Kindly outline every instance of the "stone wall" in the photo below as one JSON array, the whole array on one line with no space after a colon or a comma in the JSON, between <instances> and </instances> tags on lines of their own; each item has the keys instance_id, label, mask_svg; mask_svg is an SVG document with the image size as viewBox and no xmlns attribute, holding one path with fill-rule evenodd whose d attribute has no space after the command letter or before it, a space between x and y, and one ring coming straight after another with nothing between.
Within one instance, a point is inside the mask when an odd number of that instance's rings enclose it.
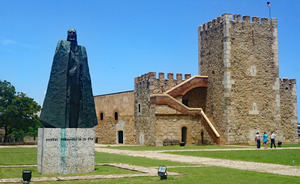
<instances>
[{"instance_id":1,"label":"stone wall","mask_svg":"<svg viewBox=\"0 0 300 184\"><path fill-rule=\"evenodd\" d=\"M152 112L151 114L152 109L150 109L150 96L152 88L152 86L150 90L150 82L155 79L155 73L151 72L140 77L136 77L135 79L134 100L134 108L135 124L135 128L136 132L135 137L137 144L141 144L154 145L153 141L154 137L155 128L152 122L151 120L150 122L151 117L150 116L154 113Z\"/></svg>"},{"instance_id":2,"label":"stone wall","mask_svg":"<svg viewBox=\"0 0 300 184\"><path fill-rule=\"evenodd\" d=\"M123 131L123 138L124 144L135 144L134 133L134 91L127 91L118 93L103 95L96 96L94 97L96 109L98 124L95 128L96 140L100 143L110 144L114 144L118 143L118 131ZM115 112L119 113L118 114L118 120L115 120ZM101 112L103 115L103 120L101 120Z\"/></svg>"},{"instance_id":3,"label":"stone wall","mask_svg":"<svg viewBox=\"0 0 300 184\"><path fill-rule=\"evenodd\" d=\"M186 93L182 98L182 101L186 106L194 108L202 108L205 112L206 104L207 88L205 87L197 87L199 88L195 88Z\"/></svg>"},{"instance_id":4,"label":"stone wall","mask_svg":"<svg viewBox=\"0 0 300 184\"><path fill-rule=\"evenodd\" d=\"M297 127L298 123L297 118L297 106L296 85L296 80L294 79L281 79L280 82L280 102L281 122L281 128L283 136L282 137L279 134L279 138L281 137L281 141L293 143L298 142L298 136Z\"/></svg>"},{"instance_id":5,"label":"stone wall","mask_svg":"<svg viewBox=\"0 0 300 184\"><path fill-rule=\"evenodd\" d=\"M278 60L275 61L275 55L277 55L277 47L273 46L277 44L277 33L275 36L272 32L277 32L277 23L275 19L269 20L265 18L252 17L252 22L250 22L250 17L246 16L243 17L243 21L241 22L240 16L235 16L231 24L230 34L231 38L231 77L234 81L229 98L230 100L228 105L230 106L228 128L228 141L231 143L246 143L253 140L256 132L270 132L272 128L279 133L280 117L280 101L278 81L279 75Z\"/></svg>"},{"instance_id":6,"label":"stone wall","mask_svg":"<svg viewBox=\"0 0 300 184\"><path fill-rule=\"evenodd\" d=\"M280 115L280 103L279 84L278 61L277 24L276 19L269 20L265 18L252 17L252 23L249 16L244 16L241 21L241 15L225 14L218 18L199 27L199 73L202 75L208 75L209 83L207 94L207 98L206 113L213 117L214 121L223 132L226 138L228 143L247 143L253 140L256 131L264 132L265 131L269 132L274 129L279 135Z\"/></svg>"},{"instance_id":7,"label":"stone wall","mask_svg":"<svg viewBox=\"0 0 300 184\"><path fill-rule=\"evenodd\" d=\"M203 75L208 76L208 83L206 104L205 113L213 118L220 130L226 135L227 124L225 110L226 109L224 96L225 90L223 82L225 69L224 64L224 41L225 23L229 24L225 20L226 16L221 17L218 17L218 19L214 19L213 22L209 22L199 27L198 32L198 44L199 50L198 54L199 60L199 75ZM228 48L228 46L225 47Z\"/></svg>"},{"instance_id":8,"label":"stone wall","mask_svg":"<svg viewBox=\"0 0 300 184\"><path fill-rule=\"evenodd\" d=\"M154 105L156 110L155 111L157 115L155 117L156 126L155 137L156 137L155 142L155 146L162 146L164 142L172 141L173 142L182 142L182 128L185 127L187 128L187 135L186 144L188 145L195 144L193 145L208 144L214 144L208 133L201 122L201 115L184 115L165 105Z\"/></svg>"},{"instance_id":9,"label":"stone wall","mask_svg":"<svg viewBox=\"0 0 300 184\"><path fill-rule=\"evenodd\" d=\"M135 128L136 132L135 136L137 144L155 145L156 136L156 127L155 120L156 122L155 111L155 105L150 104L150 94L161 94L165 92L178 84L191 77L191 74L185 74L185 79L182 78L182 74L176 74L176 79L174 79L174 74L170 73L167 74L167 78L164 77L164 73L159 73L158 79L155 72L150 72L135 78L134 101Z\"/></svg>"}]
</instances>

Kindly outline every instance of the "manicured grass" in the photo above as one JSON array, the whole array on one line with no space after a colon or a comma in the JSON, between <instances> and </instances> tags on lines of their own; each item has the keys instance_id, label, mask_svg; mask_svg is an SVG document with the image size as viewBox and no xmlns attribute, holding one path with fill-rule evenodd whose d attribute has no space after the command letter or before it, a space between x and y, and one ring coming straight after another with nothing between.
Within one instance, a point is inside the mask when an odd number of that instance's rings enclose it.
<instances>
[{"instance_id":1,"label":"manicured grass","mask_svg":"<svg viewBox=\"0 0 300 184\"><path fill-rule=\"evenodd\" d=\"M168 153L175 154L184 155L195 156L204 157L217 158L233 160L251 161L256 162L271 163L287 165L293 165L300 166L300 150L295 149L293 150L280 150L276 149L270 150L265 150L261 149L263 150L251 150L227 151L199 151L177 152L170 152Z\"/></svg>"},{"instance_id":2,"label":"manicured grass","mask_svg":"<svg viewBox=\"0 0 300 184\"><path fill-rule=\"evenodd\" d=\"M36 164L37 162L37 148L1 148L0 151L0 165L29 165Z\"/></svg>"},{"instance_id":3,"label":"manicured grass","mask_svg":"<svg viewBox=\"0 0 300 184\"><path fill-rule=\"evenodd\" d=\"M37 168L0 168L0 178L21 178L22 174L22 170L27 169L32 170L32 177L42 177L61 176L70 176L89 175L98 175L117 174L129 174L138 173L138 172L122 169L109 166L95 166L95 171L90 173L71 174L63 175L40 175L42 174L38 173Z\"/></svg>"},{"instance_id":4,"label":"manicured grass","mask_svg":"<svg viewBox=\"0 0 300 184\"><path fill-rule=\"evenodd\" d=\"M241 148L243 147L233 146L229 146L211 145L188 145L183 147L177 146L118 146L106 147L108 148L115 149L126 150L143 151L161 150L175 150L192 149L218 149Z\"/></svg>"},{"instance_id":5,"label":"manicured grass","mask_svg":"<svg viewBox=\"0 0 300 184\"><path fill-rule=\"evenodd\" d=\"M159 177L142 177L113 179L92 180L72 181L50 182L36 182L32 183L49 184L55 183L62 184L84 184L88 183L95 184L95 183L110 184L118 183L123 184L152 184L161 183L184 184L202 183L211 184L258 184L262 183L283 184L287 183L300 184L300 177L295 177L253 172L219 167L209 167L191 168L187 167L185 168L169 168L168 171L178 172L185 175L179 176L169 176L167 180L160 182ZM236 156L244 157L245 160L250 157L252 161L260 161L264 158L271 158L272 161L280 159L282 162L284 157L295 158L295 166L299 161L300 150L256 150L252 151L219 151L209 152L203 151L193 152L180 152L180 154L187 154L192 153L196 156L200 153L205 153L212 158L212 154L217 153L214 155L227 155L226 159L230 158L231 159L244 160ZM146 166L152 166L165 165L169 166L174 165L183 165L179 163L163 161L137 157L125 156L114 154L102 153L96 152L96 163L125 163ZM16 164L36 164L36 148L6 148L4 149L0 149L0 159L1 165ZM74 175L109 174L121 174L134 173L136 172L116 168L108 166L96 166L95 172L91 173L76 174ZM0 168L0 178L21 178L22 168ZM33 170L33 177L41 177L34 167L29 169ZM52 175L41 175L43 176L54 176ZM252 160L252 158L259 159L257 160ZM31 154L32 158L27 156ZM28 162L26 163L26 158Z\"/></svg>"},{"instance_id":6,"label":"manicured grass","mask_svg":"<svg viewBox=\"0 0 300 184\"><path fill-rule=\"evenodd\" d=\"M296 184L300 184L300 177L285 176L263 173L259 173L251 171L245 171L241 170L224 168L220 167L202 167L198 168L177 168L167 169L170 171L183 173L183 176L169 176L167 180L162 181L157 177L138 177L132 178L110 179L97 180L81 181L71 181L51 182L47 182L47 184L84 184L88 183L95 184L116 184L114 183L123 184L155 184L160 183L183 184L196 184L200 183L211 184L259 184L263 183L282 184L291 183ZM41 184L45 184L45 182L38 182Z\"/></svg>"},{"instance_id":7,"label":"manicured grass","mask_svg":"<svg viewBox=\"0 0 300 184\"><path fill-rule=\"evenodd\" d=\"M125 163L134 165L147 166L154 166L165 165L169 166L180 165L190 165L192 164L187 164L175 162L158 160L148 159L149 158L135 157L122 155L105 153L99 152L95 152L95 162L98 163ZM35 148L1 148L0 151L0 165L26 165L37 164L37 149Z\"/></svg>"},{"instance_id":8,"label":"manicured grass","mask_svg":"<svg viewBox=\"0 0 300 184\"><path fill-rule=\"evenodd\" d=\"M283 142L282 147L300 147L300 142L297 144L284 144Z\"/></svg>"},{"instance_id":9,"label":"manicured grass","mask_svg":"<svg viewBox=\"0 0 300 184\"><path fill-rule=\"evenodd\" d=\"M134 157L130 156L122 155L107 153L99 152L95 152L95 159L96 163L124 163L133 165L146 166L157 166L162 165L171 166L175 166L190 165L192 164L188 164L176 162L161 160L157 160L141 157Z\"/></svg>"}]
</instances>

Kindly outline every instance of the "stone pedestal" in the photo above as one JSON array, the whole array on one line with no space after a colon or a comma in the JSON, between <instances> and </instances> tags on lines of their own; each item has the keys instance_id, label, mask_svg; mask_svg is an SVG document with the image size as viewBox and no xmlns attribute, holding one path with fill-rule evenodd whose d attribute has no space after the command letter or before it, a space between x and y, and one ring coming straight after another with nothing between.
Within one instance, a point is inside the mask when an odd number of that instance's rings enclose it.
<instances>
[{"instance_id":1,"label":"stone pedestal","mask_svg":"<svg viewBox=\"0 0 300 184\"><path fill-rule=\"evenodd\" d=\"M95 163L94 140L94 128L39 128L38 133L38 171L42 174L60 174L79 173L83 173L90 172L94 171Z\"/></svg>"}]
</instances>

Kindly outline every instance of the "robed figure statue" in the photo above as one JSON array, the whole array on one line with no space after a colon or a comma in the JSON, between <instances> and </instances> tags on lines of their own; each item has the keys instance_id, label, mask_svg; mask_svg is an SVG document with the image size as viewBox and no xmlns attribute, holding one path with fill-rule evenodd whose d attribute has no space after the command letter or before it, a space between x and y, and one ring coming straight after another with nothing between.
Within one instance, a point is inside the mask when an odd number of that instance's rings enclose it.
<instances>
[{"instance_id":1,"label":"robed figure statue","mask_svg":"<svg viewBox=\"0 0 300 184\"><path fill-rule=\"evenodd\" d=\"M86 51L85 47L77 44L77 35L75 29L69 29L68 32L67 41L61 40L58 42L53 61L49 82L40 117L41 121L45 128L89 128L94 127L97 123L93 94L92 93L91 81L89 71Z\"/></svg>"}]
</instances>

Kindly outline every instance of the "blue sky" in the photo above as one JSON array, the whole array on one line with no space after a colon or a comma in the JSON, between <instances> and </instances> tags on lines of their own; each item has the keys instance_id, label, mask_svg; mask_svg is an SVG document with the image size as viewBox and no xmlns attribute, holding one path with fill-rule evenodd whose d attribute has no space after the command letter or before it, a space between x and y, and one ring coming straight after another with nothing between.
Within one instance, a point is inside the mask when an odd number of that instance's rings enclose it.
<instances>
[{"instance_id":1,"label":"blue sky","mask_svg":"<svg viewBox=\"0 0 300 184\"><path fill-rule=\"evenodd\" d=\"M130 90L134 89L133 78L149 71L159 72L190 73L196 76L198 69L197 27L225 13L264 17L268 17L268 9L265 0L121 0L52 0L47 1L29 0L25 1L11 0L0 0L0 80L8 80L16 87L17 91L21 91L34 98L38 103L42 105L49 78L52 61L57 41L66 39L66 31L73 26L77 31L79 44L87 48L88 57L94 95ZM278 18L279 57L280 77L295 78L300 82L300 66L299 62L300 42L300 0L271 0L272 16ZM300 93L297 89L299 98Z\"/></svg>"}]
</instances>

